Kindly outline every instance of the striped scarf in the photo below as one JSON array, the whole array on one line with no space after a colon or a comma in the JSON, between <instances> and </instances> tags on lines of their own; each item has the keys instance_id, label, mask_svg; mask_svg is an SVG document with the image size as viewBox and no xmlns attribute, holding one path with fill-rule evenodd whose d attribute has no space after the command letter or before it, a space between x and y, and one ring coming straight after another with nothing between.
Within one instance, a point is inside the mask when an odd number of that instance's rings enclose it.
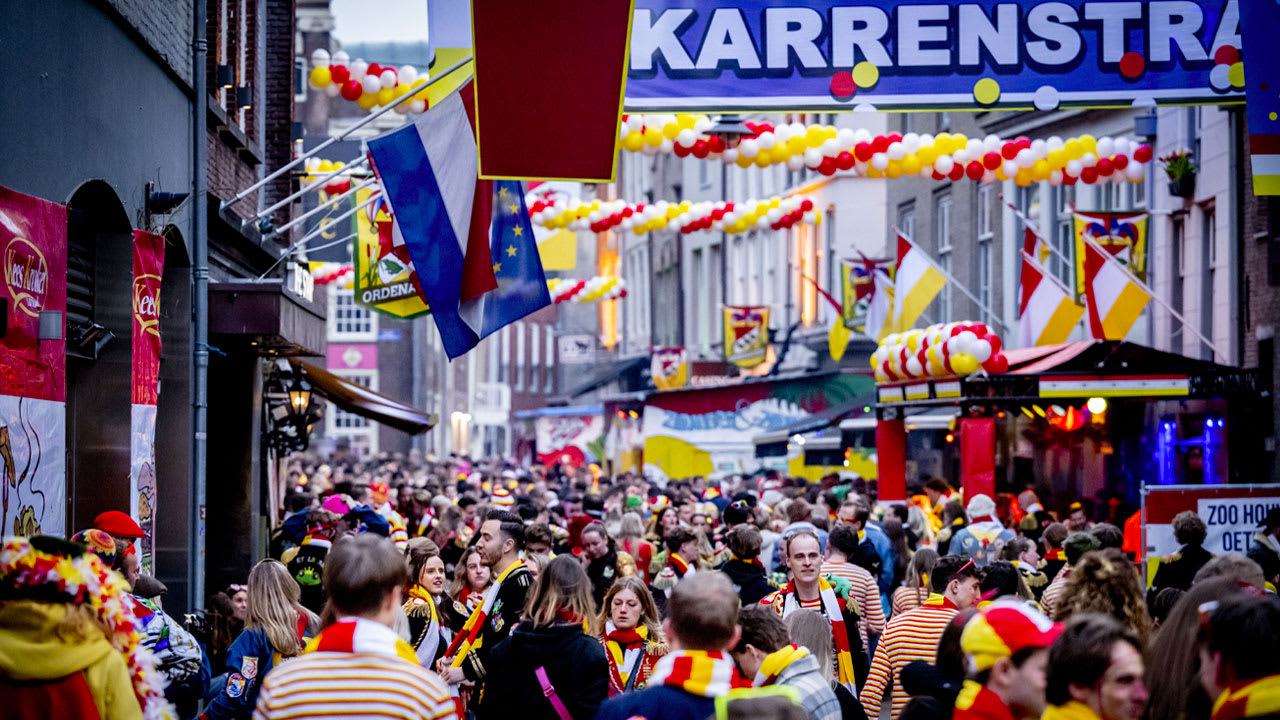
<instances>
[{"instance_id":1,"label":"striped scarf","mask_svg":"<svg viewBox=\"0 0 1280 720\"><path fill-rule=\"evenodd\" d=\"M689 572L689 564L673 552L669 554L668 563L674 570L678 578L682 578Z\"/></svg>"},{"instance_id":2,"label":"striped scarf","mask_svg":"<svg viewBox=\"0 0 1280 720\"><path fill-rule=\"evenodd\" d=\"M501 573L485 592L480 606L473 611L458 634L453 640L446 652L446 656L453 658L451 665L455 667L460 667L465 658L477 645L480 633L488 619L488 615L492 610L503 581L516 569L523 566L523 560L517 560Z\"/></svg>"},{"instance_id":3,"label":"striped scarf","mask_svg":"<svg viewBox=\"0 0 1280 720\"><path fill-rule=\"evenodd\" d=\"M840 603L835 590L826 579L819 577L820 596L823 612L831 625L834 644L836 650L840 684L844 685L852 691L856 686L856 682L850 644ZM794 579L785 587L782 617L786 617L800 607L799 599L796 593Z\"/></svg>"},{"instance_id":4,"label":"striped scarf","mask_svg":"<svg viewBox=\"0 0 1280 720\"><path fill-rule=\"evenodd\" d=\"M1230 688L1223 692L1214 705L1211 720L1236 720L1280 714L1280 676L1270 676Z\"/></svg>"},{"instance_id":5,"label":"striped scarf","mask_svg":"<svg viewBox=\"0 0 1280 720\"><path fill-rule=\"evenodd\" d=\"M671 652L658 661L648 682L648 687L666 686L676 688L700 697L717 697L727 695L732 688L742 686L743 682L738 678L733 661L726 653L688 650Z\"/></svg>"},{"instance_id":6,"label":"striped scarf","mask_svg":"<svg viewBox=\"0 0 1280 720\"><path fill-rule=\"evenodd\" d=\"M321 652L339 652L363 654L374 654L400 658L417 665L419 661L413 648L396 634L394 630L378 622L361 618L345 617L322 631L307 644L304 653Z\"/></svg>"},{"instance_id":7,"label":"striped scarf","mask_svg":"<svg viewBox=\"0 0 1280 720\"><path fill-rule=\"evenodd\" d=\"M410 639L416 644L416 655L424 667L430 667L437 651L442 637L441 625L435 599L423 588L416 584L409 588L409 600L405 602L402 608L408 617L420 617L425 615L428 620L419 637Z\"/></svg>"},{"instance_id":8,"label":"striped scarf","mask_svg":"<svg viewBox=\"0 0 1280 720\"><path fill-rule=\"evenodd\" d=\"M632 667L635 662L636 653L643 653L647 644L648 628L643 625L639 625L630 631L621 631L617 629L612 620L607 620L605 630L605 645L609 658L611 670L617 674L619 687L625 687ZM636 690L644 686L638 681L635 685Z\"/></svg>"},{"instance_id":9,"label":"striped scarf","mask_svg":"<svg viewBox=\"0 0 1280 720\"><path fill-rule=\"evenodd\" d=\"M753 686L758 687L773 685L781 673L788 667L799 660L809 655L808 649L791 644L765 657L753 681Z\"/></svg>"}]
</instances>

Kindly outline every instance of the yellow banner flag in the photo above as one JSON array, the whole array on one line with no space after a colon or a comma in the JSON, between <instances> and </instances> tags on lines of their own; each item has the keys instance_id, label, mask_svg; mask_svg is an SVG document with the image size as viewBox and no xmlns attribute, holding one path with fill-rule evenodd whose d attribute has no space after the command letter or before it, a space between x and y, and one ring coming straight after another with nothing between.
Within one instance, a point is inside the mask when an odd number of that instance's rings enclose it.
<instances>
[{"instance_id":1,"label":"yellow banner flag","mask_svg":"<svg viewBox=\"0 0 1280 720\"><path fill-rule=\"evenodd\" d=\"M769 340L768 320L770 307L766 306L725 306L723 310L724 324L724 349L726 361L743 368L752 368L766 361Z\"/></svg>"},{"instance_id":2,"label":"yellow banner flag","mask_svg":"<svg viewBox=\"0 0 1280 720\"><path fill-rule=\"evenodd\" d=\"M389 316L406 319L420 316L430 311L419 290L417 276L405 245L394 236L394 223L386 211L384 202L375 202L356 214L357 234L353 251L355 302L360 305ZM357 190L357 205L365 203L373 191L368 188Z\"/></svg>"}]
</instances>

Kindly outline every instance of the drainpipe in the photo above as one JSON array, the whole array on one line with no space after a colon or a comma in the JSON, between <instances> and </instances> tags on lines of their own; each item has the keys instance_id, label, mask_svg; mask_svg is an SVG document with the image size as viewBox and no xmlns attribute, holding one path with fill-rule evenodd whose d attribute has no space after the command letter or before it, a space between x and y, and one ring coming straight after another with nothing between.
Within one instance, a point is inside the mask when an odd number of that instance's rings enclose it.
<instances>
[{"instance_id":1,"label":"drainpipe","mask_svg":"<svg viewBox=\"0 0 1280 720\"><path fill-rule=\"evenodd\" d=\"M206 0L195 0L193 10L193 168L193 210L192 214L193 262L193 381L192 502L192 531L188 569L190 594L189 607L203 610L205 591L205 521L207 457L207 395L209 356L208 342L208 285L209 281L207 203L207 96L206 77L207 37Z\"/></svg>"}]
</instances>

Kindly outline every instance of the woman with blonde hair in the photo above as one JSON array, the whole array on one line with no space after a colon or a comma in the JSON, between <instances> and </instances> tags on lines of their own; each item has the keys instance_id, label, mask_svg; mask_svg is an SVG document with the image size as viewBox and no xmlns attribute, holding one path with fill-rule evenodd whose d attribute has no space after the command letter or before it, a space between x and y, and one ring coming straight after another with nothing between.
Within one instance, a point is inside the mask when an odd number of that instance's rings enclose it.
<instances>
[{"instance_id":1,"label":"woman with blonde hair","mask_svg":"<svg viewBox=\"0 0 1280 720\"><path fill-rule=\"evenodd\" d=\"M537 553L530 553L526 552L524 559L525 565L531 577L531 585L536 585L541 573L544 572L551 559L548 555Z\"/></svg>"},{"instance_id":2,"label":"woman with blonde hair","mask_svg":"<svg viewBox=\"0 0 1280 720\"><path fill-rule=\"evenodd\" d=\"M482 604L484 593L491 583L491 572L489 566L485 565L477 547L472 545L464 551L458 561L454 574L454 579L447 592L449 599L445 604L447 623L453 632L458 632L474 610Z\"/></svg>"},{"instance_id":3,"label":"woman with blonde hair","mask_svg":"<svg viewBox=\"0 0 1280 720\"><path fill-rule=\"evenodd\" d=\"M275 665L302 652L306 641L317 629L320 619L300 604L301 592L299 586L283 564L273 559L265 559L256 564L249 575L245 628L228 650L227 671L221 690L210 701L204 715L211 720L225 720L233 718L249 718L252 714L263 679Z\"/></svg>"},{"instance_id":4,"label":"woman with blonde hair","mask_svg":"<svg viewBox=\"0 0 1280 720\"><path fill-rule=\"evenodd\" d=\"M636 512L628 512L623 514L621 518L617 546L620 551L625 552L635 559L637 568L646 584L652 581L652 564L654 552L653 545L644 540L645 528L641 518Z\"/></svg>"},{"instance_id":5,"label":"woman with blonde hair","mask_svg":"<svg viewBox=\"0 0 1280 720\"><path fill-rule=\"evenodd\" d=\"M617 579L605 595L598 622L609 665L609 696L644 688L656 662L668 652L661 628L661 623L653 597L644 581L636 576L625 576Z\"/></svg>"},{"instance_id":6,"label":"woman with blonde hair","mask_svg":"<svg viewBox=\"0 0 1280 720\"><path fill-rule=\"evenodd\" d=\"M523 720L590 720L608 695L608 665L604 648L596 638L588 634L594 622L595 611L590 580L580 562L568 554L553 558L528 594L524 618L492 651L487 663L486 677L499 680L487 683L477 715L480 720L519 717Z\"/></svg>"},{"instance_id":7,"label":"woman with blonde hair","mask_svg":"<svg viewBox=\"0 0 1280 720\"><path fill-rule=\"evenodd\" d=\"M908 566L901 586L895 590L892 596L892 615L897 615L920 606L931 593L928 578L939 558L938 551L929 547L921 547L914 553Z\"/></svg>"},{"instance_id":8,"label":"woman with blonde hair","mask_svg":"<svg viewBox=\"0 0 1280 720\"><path fill-rule=\"evenodd\" d=\"M1134 632L1145 649L1149 644L1152 628L1144 597L1144 589L1133 564L1119 548L1109 548L1103 550L1086 552L1072 569L1062 592L1055 601L1053 619L1057 621L1065 621L1077 614L1094 613L1110 616Z\"/></svg>"}]
</instances>

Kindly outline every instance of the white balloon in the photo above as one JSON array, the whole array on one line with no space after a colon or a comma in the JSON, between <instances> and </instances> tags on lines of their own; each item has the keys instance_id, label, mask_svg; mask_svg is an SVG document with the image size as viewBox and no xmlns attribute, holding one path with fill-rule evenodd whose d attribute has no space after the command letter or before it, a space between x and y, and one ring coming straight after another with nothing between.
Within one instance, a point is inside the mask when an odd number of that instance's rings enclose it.
<instances>
[{"instance_id":1,"label":"white balloon","mask_svg":"<svg viewBox=\"0 0 1280 720\"><path fill-rule=\"evenodd\" d=\"M1013 160L1005 160L1002 164L1002 168L1006 176L1010 178L1014 177L1017 173L1019 168L1017 163Z\"/></svg>"},{"instance_id":2,"label":"white balloon","mask_svg":"<svg viewBox=\"0 0 1280 720\"><path fill-rule=\"evenodd\" d=\"M340 94L341 89L336 83L332 83L324 88L324 92L326 96L331 98L336 97Z\"/></svg>"},{"instance_id":3,"label":"white balloon","mask_svg":"<svg viewBox=\"0 0 1280 720\"><path fill-rule=\"evenodd\" d=\"M870 131L864 128L859 128L854 132L855 140L855 145L859 142L869 142L873 137Z\"/></svg>"},{"instance_id":4,"label":"white balloon","mask_svg":"<svg viewBox=\"0 0 1280 720\"><path fill-rule=\"evenodd\" d=\"M933 166L931 164L922 166L920 173L920 177L927 179L932 179L934 170Z\"/></svg>"},{"instance_id":5,"label":"white balloon","mask_svg":"<svg viewBox=\"0 0 1280 720\"><path fill-rule=\"evenodd\" d=\"M404 65L398 69L398 81L403 84L410 85L416 81L418 77L418 73L415 67L411 65Z\"/></svg>"},{"instance_id":6,"label":"white balloon","mask_svg":"<svg viewBox=\"0 0 1280 720\"><path fill-rule=\"evenodd\" d=\"M381 84L379 78L370 75L366 75L361 82L364 93L373 94L378 92L381 88Z\"/></svg>"},{"instance_id":7,"label":"white balloon","mask_svg":"<svg viewBox=\"0 0 1280 720\"><path fill-rule=\"evenodd\" d=\"M408 114L409 110L408 103L402 103L393 107L393 111L397 114L404 115Z\"/></svg>"},{"instance_id":8,"label":"white balloon","mask_svg":"<svg viewBox=\"0 0 1280 720\"><path fill-rule=\"evenodd\" d=\"M965 330L954 336L959 342L960 353L968 352L971 355L978 336L973 332L969 330Z\"/></svg>"},{"instance_id":9,"label":"white balloon","mask_svg":"<svg viewBox=\"0 0 1280 720\"><path fill-rule=\"evenodd\" d=\"M1126 177L1133 180L1138 180L1144 177L1144 168L1143 164L1135 162L1130 162L1126 167L1124 171Z\"/></svg>"},{"instance_id":10,"label":"white balloon","mask_svg":"<svg viewBox=\"0 0 1280 720\"><path fill-rule=\"evenodd\" d=\"M332 64L337 65L347 65L350 61L349 54L342 50L340 50L332 55Z\"/></svg>"},{"instance_id":11,"label":"white balloon","mask_svg":"<svg viewBox=\"0 0 1280 720\"><path fill-rule=\"evenodd\" d=\"M802 136L806 133L807 129L804 124L797 121L798 122L793 122L789 125L790 135L793 137L798 136Z\"/></svg>"},{"instance_id":12,"label":"white balloon","mask_svg":"<svg viewBox=\"0 0 1280 720\"><path fill-rule=\"evenodd\" d=\"M1065 144L1063 139L1059 136L1054 135L1047 139L1047 143L1049 150L1055 150L1062 149Z\"/></svg>"},{"instance_id":13,"label":"white balloon","mask_svg":"<svg viewBox=\"0 0 1280 720\"><path fill-rule=\"evenodd\" d=\"M738 152L744 157L753 158L758 154L759 146L758 141L752 138L749 138L741 141L738 147Z\"/></svg>"},{"instance_id":14,"label":"white balloon","mask_svg":"<svg viewBox=\"0 0 1280 720\"><path fill-rule=\"evenodd\" d=\"M368 63L362 59L357 59L349 65L349 69L353 78L362 78L368 70Z\"/></svg>"},{"instance_id":15,"label":"white balloon","mask_svg":"<svg viewBox=\"0 0 1280 720\"><path fill-rule=\"evenodd\" d=\"M851 128L841 128L837 134L837 145L841 151L847 151L852 149L857 143L854 132Z\"/></svg>"},{"instance_id":16,"label":"white balloon","mask_svg":"<svg viewBox=\"0 0 1280 720\"><path fill-rule=\"evenodd\" d=\"M914 356L910 356L906 363L906 369L909 374L913 376L920 376L924 374L924 370L918 358Z\"/></svg>"},{"instance_id":17,"label":"white balloon","mask_svg":"<svg viewBox=\"0 0 1280 720\"><path fill-rule=\"evenodd\" d=\"M839 154L840 150L838 142L834 139L828 139L821 145L821 150L824 156L830 157L834 157Z\"/></svg>"},{"instance_id":18,"label":"white balloon","mask_svg":"<svg viewBox=\"0 0 1280 720\"><path fill-rule=\"evenodd\" d=\"M639 132L643 130L644 124L643 116L639 114L630 114L625 121L625 125L628 131L634 131Z\"/></svg>"},{"instance_id":19,"label":"white balloon","mask_svg":"<svg viewBox=\"0 0 1280 720\"><path fill-rule=\"evenodd\" d=\"M935 169L940 173L944 175L949 174L955 165L954 159L949 155L941 155L935 160L934 165Z\"/></svg>"},{"instance_id":20,"label":"white balloon","mask_svg":"<svg viewBox=\"0 0 1280 720\"><path fill-rule=\"evenodd\" d=\"M983 339L981 340L976 340L971 347L972 351L970 354L980 363L985 362L989 359L992 353L992 348L989 341Z\"/></svg>"},{"instance_id":21,"label":"white balloon","mask_svg":"<svg viewBox=\"0 0 1280 720\"><path fill-rule=\"evenodd\" d=\"M311 54L311 62L313 66L325 66L329 65L331 60L329 52L323 48L318 48Z\"/></svg>"},{"instance_id":22,"label":"white balloon","mask_svg":"<svg viewBox=\"0 0 1280 720\"><path fill-rule=\"evenodd\" d=\"M390 69L384 69L380 76L380 83L382 88L389 89L396 86L396 74L394 70Z\"/></svg>"},{"instance_id":23,"label":"white balloon","mask_svg":"<svg viewBox=\"0 0 1280 720\"><path fill-rule=\"evenodd\" d=\"M1066 173L1074 177L1078 177L1082 171L1084 166L1080 160L1074 159L1068 161L1065 167Z\"/></svg>"},{"instance_id":24,"label":"white balloon","mask_svg":"<svg viewBox=\"0 0 1280 720\"><path fill-rule=\"evenodd\" d=\"M984 141L976 138L970 138L967 143L965 148L970 158L980 157L986 152Z\"/></svg>"},{"instance_id":25,"label":"white balloon","mask_svg":"<svg viewBox=\"0 0 1280 720\"><path fill-rule=\"evenodd\" d=\"M906 148L902 142L891 142L887 150L887 155L890 160L901 160L906 154Z\"/></svg>"},{"instance_id":26,"label":"white balloon","mask_svg":"<svg viewBox=\"0 0 1280 720\"><path fill-rule=\"evenodd\" d=\"M1085 153L1080 160L1084 167L1093 167L1097 164L1097 160L1096 156L1092 153Z\"/></svg>"},{"instance_id":27,"label":"white balloon","mask_svg":"<svg viewBox=\"0 0 1280 720\"><path fill-rule=\"evenodd\" d=\"M660 152L665 153L672 153L674 146L674 142L670 139L664 137L659 148Z\"/></svg>"},{"instance_id":28,"label":"white balloon","mask_svg":"<svg viewBox=\"0 0 1280 720\"><path fill-rule=\"evenodd\" d=\"M695 132L690 128L684 128L677 135L675 142L682 147L687 148L691 148L697 143L697 137Z\"/></svg>"},{"instance_id":29,"label":"white balloon","mask_svg":"<svg viewBox=\"0 0 1280 720\"><path fill-rule=\"evenodd\" d=\"M953 154L953 159L957 164L966 165L972 159L967 149L968 148L962 148Z\"/></svg>"},{"instance_id":30,"label":"white balloon","mask_svg":"<svg viewBox=\"0 0 1280 720\"><path fill-rule=\"evenodd\" d=\"M811 169L817 169L820 165L823 158L822 154L818 149L812 148L808 148L804 151L803 158L804 165Z\"/></svg>"},{"instance_id":31,"label":"white balloon","mask_svg":"<svg viewBox=\"0 0 1280 720\"><path fill-rule=\"evenodd\" d=\"M874 153L869 164L877 170L882 171L886 169L889 162L889 157L884 153Z\"/></svg>"},{"instance_id":32,"label":"white balloon","mask_svg":"<svg viewBox=\"0 0 1280 720\"><path fill-rule=\"evenodd\" d=\"M1018 152L1015 161L1020 168L1029 168L1035 163L1035 156L1029 148L1024 148Z\"/></svg>"},{"instance_id":33,"label":"white balloon","mask_svg":"<svg viewBox=\"0 0 1280 720\"><path fill-rule=\"evenodd\" d=\"M990 152L999 152L1001 148L1001 141L999 137L993 134L988 134L983 141L983 154Z\"/></svg>"},{"instance_id":34,"label":"white balloon","mask_svg":"<svg viewBox=\"0 0 1280 720\"><path fill-rule=\"evenodd\" d=\"M735 148L727 148L723 154L723 161L727 164L731 164L736 162L739 152L739 150Z\"/></svg>"},{"instance_id":35,"label":"white balloon","mask_svg":"<svg viewBox=\"0 0 1280 720\"><path fill-rule=\"evenodd\" d=\"M1062 183L1063 175L1062 171L1058 170L1052 170L1049 177L1049 182L1051 186L1057 186Z\"/></svg>"},{"instance_id":36,"label":"white balloon","mask_svg":"<svg viewBox=\"0 0 1280 720\"><path fill-rule=\"evenodd\" d=\"M771 208L766 214L767 218L770 223L776 223L780 219L782 214L780 208Z\"/></svg>"},{"instance_id":37,"label":"white balloon","mask_svg":"<svg viewBox=\"0 0 1280 720\"><path fill-rule=\"evenodd\" d=\"M1036 159L1042 159L1047 156L1048 149L1047 144L1043 139L1037 139L1032 142L1030 149Z\"/></svg>"},{"instance_id":38,"label":"white balloon","mask_svg":"<svg viewBox=\"0 0 1280 720\"><path fill-rule=\"evenodd\" d=\"M815 224L816 220L816 213L811 210L807 211L803 214L803 221L808 224Z\"/></svg>"},{"instance_id":39,"label":"white balloon","mask_svg":"<svg viewBox=\"0 0 1280 720\"><path fill-rule=\"evenodd\" d=\"M1096 142L1097 154L1099 158L1108 158L1112 157L1115 151L1115 142L1109 137L1104 137Z\"/></svg>"},{"instance_id":40,"label":"white balloon","mask_svg":"<svg viewBox=\"0 0 1280 720\"><path fill-rule=\"evenodd\" d=\"M774 134L766 131L766 132L760 134L757 140L758 146L763 149L768 149L773 147L776 141Z\"/></svg>"}]
</instances>

